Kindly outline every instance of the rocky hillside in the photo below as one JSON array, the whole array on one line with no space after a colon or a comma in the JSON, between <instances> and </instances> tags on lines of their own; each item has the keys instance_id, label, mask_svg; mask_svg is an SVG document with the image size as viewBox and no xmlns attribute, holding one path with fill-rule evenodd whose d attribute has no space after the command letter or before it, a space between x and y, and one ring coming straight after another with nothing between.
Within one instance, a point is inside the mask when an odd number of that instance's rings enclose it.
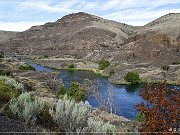
<instances>
[{"instance_id":1,"label":"rocky hillside","mask_svg":"<svg viewBox=\"0 0 180 135\"><path fill-rule=\"evenodd\" d=\"M14 36L16 36L14 35L18 32L5 31L0 31L0 42L4 42L8 40Z\"/></svg>"},{"instance_id":2,"label":"rocky hillside","mask_svg":"<svg viewBox=\"0 0 180 135\"><path fill-rule=\"evenodd\" d=\"M155 20L149 23L143 27L138 30L137 29L137 34L140 35L145 35L146 38L152 41L162 44L166 47L171 48L169 47L173 47L179 50L180 44L180 13L170 13Z\"/></svg>"},{"instance_id":3,"label":"rocky hillside","mask_svg":"<svg viewBox=\"0 0 180 135\"><path fill-rule=\"evenodd\" d=\"M52 56L53 55L57 56L61 56L66 54L75 55L81 57L86 56L88 50L105 50L114 49L120 46L127 39L129 35L133 33L137 28L132 26L103 19L99 17L85 13L79 12L81 13L71 14L63 17L55 22L49 22L43 25L39 26L34 26L27 30L23 32L17 34L15 38L11 39L7 44L7 49L19 51L19 52L34 55L44 55L44 54Z\"/></svg>"},{"instance_id":4,"label":"rocky hillside","mask_svg":"<svg viewBox=\"0 0 180 135\"><path fill-rule=\"evenodd\" d=\"M177 66L169 66L173 68L170 72L162 69L163 66L171 65L172 63L180 61L180 30L179 32L180 24L180 13L171 13L163 16L141 27L136 27L108 20L82 12L79 13L71 14L63 17L55 22L50 22L40 26L34 26L23 32L18 33L6 43L0 45L0 50L7 52L18 52L22 54L26 54L31 56L52 57L57 60L56 64L61 63L62 60L66 62L67 58L72 60L76 66L75 60L86 61L84 67L89 68L92 64L88 66L87 61L95 62L95 63L103 59L110 61L111 65L102 72L107 75L112 70L116 71L109 79L118 83L124 81L123 78L126 73L131 70L137 70L145 80L167 80L172 77L171 81L180 83L180 78L179 74L180 70ZM49 66L48 63L54 62L50 60L44 65ZM63 67L67 66L65 63ZM59 59L62 59L60 62Z\"/></svg>"},{"instance_id":5,"label":"rocky hillside","mask_svg":"<svg viewBox=\"0 0 180 135\"><path fill-rule=\"evenodd\" d=\"M85 13L81 12L79 13L71 14L63 17L55 22L50 22L40 26L34 26L27 30L23 32L18 33L15 37L11 38L5 45L1 45L0 49L6 51L10 51L19 52L25 54L43 56L45 55L59 57L64 57L69 56L75 58L83 58L87 60L96 61L102 59L108 59L116 63L123 62L146 62L151 63L154 65L164 64L168 64L172 63L172 59L177 60L179 56L180 46L180 38L179 40L180 33L179 29L180 25L180 14L169 14L161 17L151 22L144 26L140 27L134 27L129 25L108 20L92 15Z\"/></svg>"},{"instance_id":6,"label":"rocky hillside","mask_svg":"<svg viewBox=\"0 0 180 135\"><path fill-rule=\"evenodd\" d=\"M180 24L180 14L178 13L172 13L161 17L134 31L134 33L127 39L122 48L125 49L131 49L131 56L128 56L135 60L136 61L143 62L147 61L157 65L162 64L168 64L172 63L172 60L178 60L178 59L180 52L180 39L179 41L180 35L180 30L179 32Z\"/></svg>"},{"instance_id":7,"label":"rocky hillside","mask_svg":"<svg viewBox=\"0 0 180 135\"><path fill-rule=\"evenodd\" d=\"M128 39L126 43L129 42L135 41L141 39L145 39L156 43L161 44L166 48L173 48L177 51L179 51L180 41L180 30L179 32L180 24L180 13L172 13L165 15L147 24L134 32L134 34Z\"/></svg>"}]
</instances>

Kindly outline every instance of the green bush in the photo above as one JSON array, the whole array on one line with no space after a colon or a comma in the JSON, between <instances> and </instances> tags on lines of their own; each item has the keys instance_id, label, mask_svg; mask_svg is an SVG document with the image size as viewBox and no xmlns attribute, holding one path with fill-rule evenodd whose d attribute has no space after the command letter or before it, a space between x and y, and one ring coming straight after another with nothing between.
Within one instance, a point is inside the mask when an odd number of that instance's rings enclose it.
<instances>
[{"instance_id":1,"label":"green bush","mask_svg":"<svg viewBox=\"0 0 180 135\"><path fill-rule=\"evenodd\" d=\"M1 68L0 73L0 75L5 76L10 76L11 74L11 72L7 70L2 70Z\"/></svg>"},{"instance_id":2,"label":"green bush","mask_svg":"<svg viewBox=\"0 0 180 135\"><path fill-rule=\"evenodd\" d=\"M35 72L35 68L29 65L23 64L25 65L20 65L19 68L21 70L34 70Z\"/></svg>"},{"instance_id":3,"label":"green bush","mask_svg":"<svg viewBox=\"0 0 180 135\"><path fill-rule=\"evenodd\" d=\"M166 71L170 70L169 69L169 66L167 65L165 65L160 68Z\"/></svg>"},{"instance_id":4,"label":"green bush","mask_svg":"<svg viewBox=\"0 0 180 135\"><path fill-rule=\"evenodd\" d=\"M104 70L106 68L110 65L110 62L107 60L101 60L99 63L99 68L100 70Z\"/></svg>"},{"instance_id":5,"label":"green bush","mask_svg":"<svg viewBox=\"0 0 180 135\"><path fill-rule=\"evenodd\" d=\"M140 78L138 73L137 72L133 72L132 71L128 72L124 78L127 82L129 82L133 84L136 84L140 82Z\"/></svg>"},{"instance_id":6,"label":"green bush","mask_svg":"<svg viewBox=\"0 0 180 135\"><path fill-rule=\"evenodd\" d=\"M85 90L82 88L80 86L77 82L73 82L71 85L70 89L66 91L68 92L66 92L68 96L69 97L73 98L77 101L79 101L83 100L84 101L86 99Z\"/></svg>"},{"instance_id":7,"label":"green bush","mask_svg":"<svg viewBox=\"0 0 180 135\"><path fill-rule=\"evenodd\" d=\"M59 91L58 89L57 96L59 97L61 95L65 95L66 91L66 90L65 86L60 86Z\"/></svg>"},{"instance_id":8,"label":"green bush","mask_svg":"<svg viewBox=\"0 0 180 135\"><path fill-rule=\"evenodd\" d=\"M69 64L71 65L68 65L69 70L70 69L75 68L75 65L73 64Z\"/></svg>"},{"instance_id":9,"label":"green bush","mask_svg":"<svg viewBox=\"0 0 180 135\"><path fill-rule=\"evenodd\" d=\"M2 113L9 117L10 118L14 118L14 114L13 114L8 106L6 106L3 111ZM6 103L6 105L7 105L7 104Z\"/></svg>"},{"instance_id":10,"label":"green bush","mask_svg":"<svg viewBox=\"0 0 180 135\"><path fill-rule=\"evenodd\" d=\"M113 75L115 73L114 70L112 70L109 72L109 76Z\"/></svg>"},{"instance_id":11,"label":"green bush","mask_svg":"<svg viewBox=\"0 0 180 135\"><path fill-rule=\"evenodd\" d=\"M140 113L137 113L136 118L135 116L135 120L139 122L143 122L145 119L144 115Z\"/></svg>"},{"instance_id":12,"label":"green bush","mask_svg":"<svg viewBox=\"0 0 180 135\"><path fill-rule=\"evenodd\" d=\"M49 56L48 55L44 55L44 58L48 58Z\"/></svg>"},{"instance_id":13,"label":"green bush","mask_svg":"<svg viewBox=\"0 0 180 135\"><path fill-rule=\"evenodd\" d=\"M61 96L67 94L67 96L77 101L84 101L86 98L86 93L85 89L81 87L79 83L75 82L73 82L70 87L71 88L67 89L63 86L62 85L57 93L57 96L58 98L63 97Z\"/></svg>"},{"instance_id":14,"label":"green bush","mask_svg":"<svg viewBox=\"0 0 180 135\"><path fill-rule=\"evenodd\" d=\"M71 97L74 97L75 93L79 91L80 88L78 83L77 82L73 82L71 85L70 89L67 91L67 95Z\"/></svg>"},{"instance_id":15,"label":"green bush","mask_svg":"<svg viewBox=\"0 0 180 135\"><path fill-rule=\"evenodd\" d=\"M171 64L176 65L180 64L180 61L175 61Z\"/></svg>"},{"instance_id":16,"label":"green bush","mask_svg":"<svg viewBox=\"0 0 180 135\"><path fill-rule=\"evenodd\" d=\"M53 119L52 118L49 112L50 107L49 107L46 103L41 111L40 109L40 112L38 116L37 117L37 124L42 125L44 126L42 127L49 128L55 128L54 125Z\"/></svg>"},{"instance_id":17,"label":"green bush","mask_svg":"<svg viewBox=\"0 0 180 135\"><path fill-rule=\"evenodd\" d=\"M0 58L4 58L4 53L2 52L0 52Z\"/></svg>"}]
</instances>

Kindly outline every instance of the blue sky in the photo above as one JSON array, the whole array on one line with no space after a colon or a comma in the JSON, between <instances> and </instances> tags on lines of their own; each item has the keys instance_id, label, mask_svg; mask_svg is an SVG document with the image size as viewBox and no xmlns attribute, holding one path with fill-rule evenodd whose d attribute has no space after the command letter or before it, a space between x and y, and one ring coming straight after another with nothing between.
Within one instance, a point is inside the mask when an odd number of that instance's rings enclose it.
<instances>
[{"instance_id":1,"label":"blue sky","mask_svg":"<svg viewBox=\"0 0 180 135\"><path fill-rule=\"evenodd\" d=\"M180 0L0 0L0 30L23 31L29 28L34 25L39 25L43 24L47 22L51 22L55 21L65 15L72 13L81 12L85 12L96 15L102 17L106 19L114 20L120 22L138 26L144 25L149 22L159 17L168 13L180 13Z\"/></svg>"}]
</instances>

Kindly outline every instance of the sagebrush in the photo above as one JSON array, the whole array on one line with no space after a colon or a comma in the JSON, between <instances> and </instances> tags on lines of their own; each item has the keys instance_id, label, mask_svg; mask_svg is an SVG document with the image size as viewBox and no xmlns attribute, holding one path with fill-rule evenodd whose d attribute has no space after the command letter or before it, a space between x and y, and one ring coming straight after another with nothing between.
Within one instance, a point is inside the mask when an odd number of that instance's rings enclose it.
<instances>
[{"instance_id":1,"label":"sagebrush","mask_svg":"<svg viewBox=\"0 0 180 135\"><path fill-rule=\"evenodd\" d=\"M54 121L58 124L59 128L63 131L69 132L73 132L75 134L84 134L86 131L86 135L88 131L88 133L102 133L107 134L112 133L110 134L115 134L115 126L112 125L108 123L106 123L102 121L98 121L89 117L92 111L92 107L90 105L83 102L76 103L74 99L68 99L68 97L66 94L63 99L59 99L56 106L55 107L50 109L50 113Z\"/></svg>"},{"instance_id":2,"label":"sagebrush","mask_svg":"<svg viewBox=\"0 0 180 135\"><path fill-rule=\"evenodd\" d=\"M22 93L19 97L11 99L10 104L9 102L9 107L12 112L14 115L18 115L21 118L23 118L27 126L29 123L30 125L34 125L37 119L37 117L40 113L40 112L43 108L44 104L43 102L37 99L32 100L30 93L29 93L25 92L27 93Z\"/></svg>"},{"instance_id":3,"label":"sagebrush","mask_svg":"<svg viewBox=\"0 0 180 135\"><path fill-rule=\"evenodd\" d=\"M10 77L4 76L0 76L0 80L2 80L6 83L4 84L10 85L16 89L19 90L24 90L24 85L18 82L14 79Z\"/></svg>"}]
</instances>

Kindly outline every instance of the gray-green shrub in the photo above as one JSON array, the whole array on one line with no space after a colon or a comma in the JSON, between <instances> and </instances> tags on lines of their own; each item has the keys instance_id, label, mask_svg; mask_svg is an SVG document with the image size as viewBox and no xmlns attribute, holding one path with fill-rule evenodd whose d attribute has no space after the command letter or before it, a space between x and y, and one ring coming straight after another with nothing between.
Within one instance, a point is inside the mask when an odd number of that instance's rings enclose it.
<instances>
[{"instance_id":1,"label":"gray-green shrub","mask_svg":"<svg viewBox=\"0 0 180 135\"><path fill-rule=\"evenodd\" d=\"M76 103L74 99L68 99L67 95L65 95L63 99L59 99L55 108L55 111L52 107L49 111L53 119L58 125L60 128L61 129L66 131L67 132L73 132L82 131L83 127L87 125L87 122L89 114L91 111L91 107L82 102Z\"/></svg>"},{"instance_id":2,"label":"gray-green shrub","mask_svg":"<svg viewBox=\"0 0 180 135\"><path fill-rule=\"evenodd\" d=\"M0 80L2 80L6 83L4 84L10 85L16 89L20 90L24 90L24 85L18 82L14 79L10 77L4 76L0 76Z\"/></svg>"},{"instance_id":3,"label":"gray-green shrub","mask_svg":"<svg viewBox=\"0 0 180 135\"><path fill-rule=\"evenodd\" d=\"M72 132L75 134L83 134L88 132L91 133L98 133L103 132L104 134L108 134L110 133L115 134L116 131L115 126L112 125L108 123L104 123L103 121L98 121L94 119L90 118L90 113L91 115L92 110L91 106L88 105L83 102L76 103L74 99L68 99L67 95L65 95L63 99L59 99L59 100L56 105L55 108L51 108L49 111L54 121L55 122L56 122L61 130L68 132Z\"/></svg>"},{"instance_id":4,"label":"gray-green shrub","mask_svg":"<svg viewBox=\"0 0 180 135\"><path fill-rule=\"evenodd\" d=\"M110 134L116 134L116 129L114 125L107 123L102 122L104 121L97 120L99 121L92 119L94 118L89 118L88 121L88 126L83 129L83 132L90 132L107 134L110 133L108 134L112 133Z\"/></svg>"},{"instance_id":5,"label":"gray-green shrub","mask_svg":"<svg viewBox=\"0 0 180 135\"><path fill-rule=\"evenodd\" d=\"M41 110L43 109L44 103L41 101L37 99L32 100L30 93L25 92L27 93L22 93L19 97L11 99L9 105L9 107L11 111L14 115L18 115L21 118L23 118L26 124L26 125L30 124L34 125L37 119L38 114L39 115Z\"/></svg>"},{"instance_id":6,"label":"gray-green shrub","mask_svg":"<svg viewBox=\"0 0 180 135\"><path fill-rule=\"evenodd\" d=\"M20 94L18 90L14 90L12 87L12 86L5 84L6 83L2 80L0 80L0 108L5 104L9 102L11 98L16 97Z\"/></svg>"}]
</instances>

